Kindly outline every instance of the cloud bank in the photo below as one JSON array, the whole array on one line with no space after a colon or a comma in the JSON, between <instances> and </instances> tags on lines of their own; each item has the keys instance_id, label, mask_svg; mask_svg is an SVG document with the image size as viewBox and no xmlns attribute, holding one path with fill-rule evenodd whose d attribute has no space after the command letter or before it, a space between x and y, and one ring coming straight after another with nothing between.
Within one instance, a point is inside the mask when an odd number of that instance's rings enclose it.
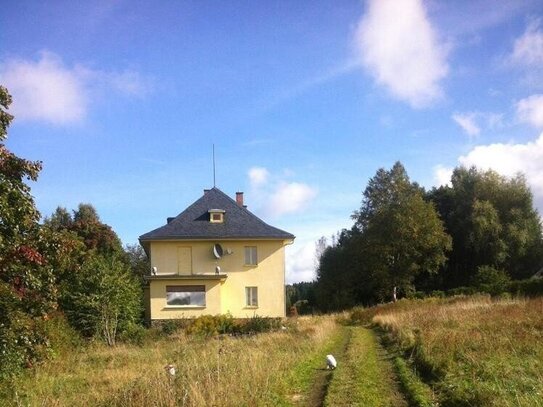
<instances>
[{"instance_id":1,"label":"cloud bank","mask_svg":"<svg viewBox=\"0 0 543 407\"><path fill-rule=\"evenodd\" d=\"M524 174L534 196L534 202L540 213L543 213L543 132L535 141L524 143L497 143L477 146L464 156L459 157L458 161L460 165L467 167L475 166L483 170L491 169L505 176L512 177L520 172ZM434 168L434 177L437 185L450 185L450 178L453 169L439 165Z\"/></svg>"},{"instance_id":2,"label":"cloud bank","mask_svg":"<svg viewBox=\"0 0 543 407\"><path fill-rule=\"evenodd\" d=\"M380 85L384 86L396 98L406 102L416 108L427 107L441 98L443 93L440 82L448 73L445 47L438 42L437 35L428 18L421 0L368 0L367 10L359 22L355 36L355 46L362 64Z\"/></svg>"},{"instance_id":3,"label":"cloud bank","mask_svg":"<svg viewBox=\"0 0 543 407\"><path fill-rule=\"evenodd\" d=\"M317 194L317 190L309 185L298 182L288 182L280 177L272 176L266 168L262 167L251 167L248 172L248 177L251 188L251 193L260 210L264 212L264 215L276 218L286 214L290 214L299 212L307 207Z\"/></svg>"},{"instance_id":4,"label":"cloud bank","mask_svg":"<svg viewBox=\"0 0 543 407\"><path fill-rule=\"evenodd\" d=\"M14 58L7 59L0 63L0 79L13 96L13 102L9 112L15 115L16 120L27 121L39 121L51 123L55 125L67 125L84 121L91 105L94 90L101 90L105 93L115 92L130 97L142 97L151 91L151 82L135 71L110 72L91 69L81 65L67 66L57 54L47 51L42 51L37 61Z\"/></svg>"}]
</instances>

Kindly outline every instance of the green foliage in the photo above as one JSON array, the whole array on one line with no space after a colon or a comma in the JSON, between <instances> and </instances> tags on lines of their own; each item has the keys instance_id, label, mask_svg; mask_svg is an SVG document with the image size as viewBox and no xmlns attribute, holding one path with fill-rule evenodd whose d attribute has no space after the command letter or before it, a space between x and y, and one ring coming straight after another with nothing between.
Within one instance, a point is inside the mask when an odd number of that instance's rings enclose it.
<instances>
[{"instance_id":1,"label":"green foliage","mask_svg":"<svg viewBox=\"0 0 543 407\"><path fill-rule=\"evenodd\" d=\"M132 245L126 245L125 250L132 273L138 280L143 287L146 283L145 277L149 276L151 267L149 259L146 254L141 245L137 244Z\"/></svg>"},{"instance_id":2,"label":"green foliage","mask_svg":"<svg viewBox=\"0 0 543 407\"><path fill-rule=\"evenodd\" d=\"M494 295L506 292L508 290L511 280L509 276L505 271L496 269L490 266L480 266L472 281L473 286L477 288L481 292L485 292Z\"/></svg>"},{"instance_id":3,"label":"green foliage","mask_svg":"<svg viewBox=\"0 0 543 407\"><path fill-rule=\"evenodd\" d=\"M71 324L86 336L100 335L110 346L115 344L117 332L123 332L134 323L138 321L141 311L141 290L138 283L124 262L117 257L94 255L85 262L78 274L63 291L62 305Z\"/></svg>"},{"instance_id":4,"label":"green foliage","mask_svg":"<svg viewBox=\"0 0 543 407\"><path fill-rule=\"evenodd\" d=\"M49 344L42 322L56 305L56 292L54 284L53 270L45 255L48 248L48 242L38 223L40 215L36 208L27 181L36 181L41 167L41 163L29 161L18 157L6 148L4 141L7 137L7 130L13 118L6 110L11 103L11 97L6 88L0 85L0 354L2 358L0 365L0 378L15 373L24 366L29 366L47 356Z\"/></svg>"},{"instance_id":5,"label":"green foliage","mask_svg":"<svg viewBox=\"0 0 543 407\"><path fill-rule=\"evenodd\" d=\"M123 342L132 344L140 346L143 346L148 338L151 336L150 331L143 326L139 324L135 323L127 323L124 328L124 330L120 332L119 336L119 340Z\"/></svg>"},{"instance_id":6,"label":"green foliage","mask_svg":"<svg viewBox=\"0 0 543 407\"><path fill-rule=\"evenodd\" d=\"M257 333L261 333L279 329L281 326L281 318L272 318L255 315L242 322L241 329L242 333L252 334Z\"/></svg>"},{"instance_id":7,"label":"green foliage","mask_svg":"<svg viewBox=\"0 0 543 407\"><path fill-rule=\"evenodd\" d=\"M281 327L281 318L272 318L255 315L245 320L235 320L230 313L225 314L211 315L203 315L189 322L186 328L186 334L204 337L210 337L225 334L251 334L262 333L277 330ZM168 324L168 320L161 326L168 331L179 329L180 325Z\"/></svg>"},{"instance_id":8,"label":"green foliage","mask_svg":"<svg viewBox=\"0 0 543 407\"><path fill-rule=\"evenodd\" d=\"M163 321L161 325L160 326L161 332L167 336L168 336L172 335L185 326L186 322L187 321L181 320L166 320L168 321Z\"/></svg>"},{"instance_id":9,"label":"green foliage","mask_svg":"<svg viewBox=\"0 0 543 407\"><path fill-rule=\"evenodd\" d=\"M527 185L525 178L521 175L511 178L502 177L493 171L482 171L473 167L469 169L461 167L455 169L451 181L452 185L433 189L427 196L436 206L453 241L453 248L446 266L441 271L441 287L447 288L469 285L480 266L489 266L506 271L512 279L522 279L530 276L540 268L543 263L543 243L542 230L539 215L533 206L532 194Z\"/></svg>"},{"instance_id":10,"label":"green foliage","mask_svg":"<svg viewBox=\"0 0 543 407\"><path fill-rule=\"evenodd\" d=\"M394 360L394 365L400 382L405 394L409 400L410 405L420 407L430 407L439 405L434 399L433 393L430 387L420 380L420 379L407 365L404 359L397 357Z\"/></svg>"},{"instance_id":11,"label":"green foliage","mask_svg":"<svg viewBox=\"0 0 543 407\"><path fill-rule=\"evenodd\" d=\"M543 278L532 278L524 280L516 281L512 281L509 285L508 291L514 295L521 296L534 297L543 296Z\"/></svg>"},{"instance_id":12,"label":"green foliage","mask_svg":"<svg viewBox=\"0 0 543 407\"><path fill-rule=\"evenodd\" d=\"M355 223L351 231L342 231L335 244L325 249L320 258L316 291L317 302L321 310L338 310L348 308L358 303L368 304L391 299L395 288L404 296L413 291L413 286L416 276L423 274L428 275L435 274L446 261L446 252L451 248L451 239L446 233L433 205L424 200L423 191L417 184L410 181L402 164L397 162L390 171L379 169L374 177L368 182L361 208L352 215Z\"/></svg>"},{"instance_id":13,"label":"green foliage","mask_svg":"<svg viewBox=\"0 0 543 407\"><path fill-rule=\"evenodd\" d=\"M221 334L233 333L235 326L233 318L230 314L220 314L218 315L203 315L195 319L187 328L187 333L193 335L207 337L215 336Z\"/></svg>"},{"instance_id":14,"label":"green foliage","mask_svg":"<svg viewBox=\"0 0 543 407\"><path fill-rule=\"evenodd\" d=\"M291 311L291 308L294 307L296 314L304 315L313 313L315 305L315 282L301 282L286 286L286 310L288 315Z\"/></svg>"}]
</instances>

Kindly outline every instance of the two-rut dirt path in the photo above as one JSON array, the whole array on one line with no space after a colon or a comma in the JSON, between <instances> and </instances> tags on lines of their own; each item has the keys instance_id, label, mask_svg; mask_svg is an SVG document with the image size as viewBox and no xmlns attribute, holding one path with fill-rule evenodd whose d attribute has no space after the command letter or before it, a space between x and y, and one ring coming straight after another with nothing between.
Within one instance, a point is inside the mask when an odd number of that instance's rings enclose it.
<instances>
[{"instance_id":1,"label":"two-rut dirt path","mask_svg":"<svg viewBox=\"0 0 543 407\"><path fill-rule=\"evenodd\" d=\"M380 344L374 332L370 329L362 327L343 327L343 338L332 351L338 362L338 368L333 371L322 369L318 369L312 389L307 400L307 406L316 407L325 406L329 407L342 406L385 407L391 406L400 407L408 405L399 388L390 357Z\"/></svg>"}]
</instances>

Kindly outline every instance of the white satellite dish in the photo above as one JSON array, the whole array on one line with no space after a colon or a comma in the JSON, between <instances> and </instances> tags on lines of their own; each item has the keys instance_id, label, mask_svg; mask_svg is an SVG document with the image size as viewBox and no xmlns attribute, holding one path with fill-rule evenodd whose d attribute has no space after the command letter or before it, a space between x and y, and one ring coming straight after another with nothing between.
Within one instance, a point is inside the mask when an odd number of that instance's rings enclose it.
<instances>
[{"instance_id":1,"label":"white satellite dish","mask_svg":"<svg viewBox=\"0 0 543 407\"><path fill-rule=\"evenodd\" d=\"M223 249L221 245L219 244L215 244L213 247L213 256L214 254L215 258L220 259L223 255Z\"/></svg>"}]
</instances>

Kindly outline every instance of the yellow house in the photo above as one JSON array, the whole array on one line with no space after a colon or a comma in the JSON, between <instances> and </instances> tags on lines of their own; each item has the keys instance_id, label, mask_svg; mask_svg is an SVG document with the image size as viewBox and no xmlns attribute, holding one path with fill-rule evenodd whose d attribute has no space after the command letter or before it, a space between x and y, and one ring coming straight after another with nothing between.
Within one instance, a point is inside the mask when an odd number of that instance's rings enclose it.
<instances>
[{"instance_id":1,"label":"yellow house","mask_svg":"<svg viewBox=\"0 0 543 407\"><path fill-rule=\"evenodd\" d=\"M285 317L285 246L292 243L295 237L291 234L267 224L249 211L243 203L243 193L237 192L235 201L217 188L204 191L204 195L176 217L167 219L167 224L143 235L139 239L150 259L152 269L146 301L148 317L151 321L196 317L205 314L221 314L228 313L237 318L244 318L256 315L268 317Z\"/></svg>"}]
</instances>

